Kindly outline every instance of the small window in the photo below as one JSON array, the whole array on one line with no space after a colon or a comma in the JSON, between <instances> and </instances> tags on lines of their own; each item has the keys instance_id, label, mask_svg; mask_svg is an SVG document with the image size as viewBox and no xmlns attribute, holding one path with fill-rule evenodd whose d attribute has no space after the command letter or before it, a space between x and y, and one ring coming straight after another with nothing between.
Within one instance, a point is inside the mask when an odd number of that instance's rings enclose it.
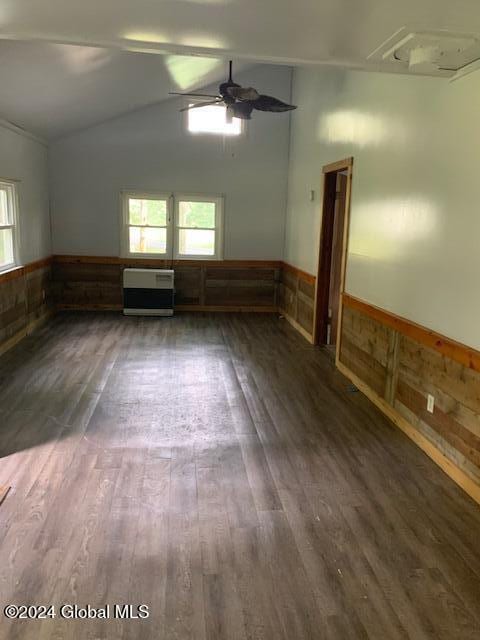
<instances>
[{"instance_id":1,"label":"small window","mask_svg":"<svg viewBox=\"0 0 480 640\"><path fill-rule=\"evenodd\" d=\"M170 252L169 248L170 210L170 196L166 195L127 193L123 193L124 234L123 243L123 254L129 256L158 257L158 258L167 257Z\"/></svg>"},{"instance_id":2,"label":"small window","mask_svg":"<svg viewBox=\"0 0 480 640\"><path fill-rule=\"evenodd\" d=\"M178 195L176 201L175 257L179 259L185 258L196 259L222 259L222 253L223 197L189 196Z\"/></svg>"},{"instance_id":3,"label":"small window","mask_svg":"<svg viewBox=\"0 0 480 640\"><path fill-rule=\"evenodd\" d=\"M226 107L221 105L210 105L208 106L191 109L187 112L188 124L188 130L192 133L206 133L233 136L237 136L241 134L242 130L242 120L233 117L229 123L227 117ZM189 106L193 106L191 102Z\"/></svg>"},{"instance_id":4,"label":"small window","mask_svg":"<svg viewBox=\"0 0 480 640\"><path fill-rule=\"evenodd\" d=\"M16 186L13 182L0 181L0 271L6 270L15 266L17 262L16 250L17 200Z\"/></svg>"}]
</instances>

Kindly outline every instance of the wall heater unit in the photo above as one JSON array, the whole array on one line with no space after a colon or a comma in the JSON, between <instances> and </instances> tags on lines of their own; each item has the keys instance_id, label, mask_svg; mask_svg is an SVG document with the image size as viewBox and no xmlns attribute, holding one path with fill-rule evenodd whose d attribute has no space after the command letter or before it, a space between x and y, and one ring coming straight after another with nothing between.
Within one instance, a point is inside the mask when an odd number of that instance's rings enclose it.
<instances>
[{"instance_id":1,"label":"wall heater unit","mask_svg":"<svg viewBox=\"0 0 480 640\"><path fill-rule=\"evenodd\" d=\"M174 304L174 270L149 269L124 269L123 275L124 315L172 316Z\"/></svg>"}]
</instances>

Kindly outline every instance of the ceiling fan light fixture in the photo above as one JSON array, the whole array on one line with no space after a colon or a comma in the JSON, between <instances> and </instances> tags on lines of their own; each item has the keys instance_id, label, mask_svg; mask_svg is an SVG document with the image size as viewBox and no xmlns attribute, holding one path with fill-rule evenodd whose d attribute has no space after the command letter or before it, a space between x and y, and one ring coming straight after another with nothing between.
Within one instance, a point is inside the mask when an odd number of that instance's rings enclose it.
<instances>
[{"instance_id":1,"label":"ceiling fan light fixture","mask_svg":"<svg viewBox=\"0 0 480 640\"><path fill-rule=\"evenodd\" d=\"M245 102L239 102L227 107L227 114L231 113L233 117L243 120L251 120L251 114L253 110L253 106L249 103Z\"/></svg>"}]
</instances>

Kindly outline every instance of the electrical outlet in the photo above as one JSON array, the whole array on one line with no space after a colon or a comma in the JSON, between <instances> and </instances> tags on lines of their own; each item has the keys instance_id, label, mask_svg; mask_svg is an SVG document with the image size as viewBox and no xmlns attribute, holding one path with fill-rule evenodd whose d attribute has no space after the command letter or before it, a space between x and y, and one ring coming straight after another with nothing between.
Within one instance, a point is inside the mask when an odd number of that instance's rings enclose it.
<instances>
[{"instance_id":1,"label":"electrical outlet","mask_svg":"<svg viewBox=\"0 0 480 640\"><path fill-rule=\"evenodd\" d=\"M433 414L434 412L434 396L430 394L428 394L427 399L427 410L428 412Z\"/></svg>"}]
</instances>

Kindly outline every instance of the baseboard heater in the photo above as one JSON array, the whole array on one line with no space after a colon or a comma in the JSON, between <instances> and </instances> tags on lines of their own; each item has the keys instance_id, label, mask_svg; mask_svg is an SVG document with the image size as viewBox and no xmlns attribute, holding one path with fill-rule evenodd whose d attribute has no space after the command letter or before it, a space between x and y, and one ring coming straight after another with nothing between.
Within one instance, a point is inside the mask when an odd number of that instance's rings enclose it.
<instances>
[{"instance_id":1,"label":"baseboard heater","mask_svg":"<svg viewBox=\"0 0 480 640\"><path fill-rule=\"evenodd\" d=\"M123 270L123 289L124 307L123 314L128 315L172 316L174 307L174 271L161 269L139 269L134 268Z\"/></svg>"}]
</instances>

